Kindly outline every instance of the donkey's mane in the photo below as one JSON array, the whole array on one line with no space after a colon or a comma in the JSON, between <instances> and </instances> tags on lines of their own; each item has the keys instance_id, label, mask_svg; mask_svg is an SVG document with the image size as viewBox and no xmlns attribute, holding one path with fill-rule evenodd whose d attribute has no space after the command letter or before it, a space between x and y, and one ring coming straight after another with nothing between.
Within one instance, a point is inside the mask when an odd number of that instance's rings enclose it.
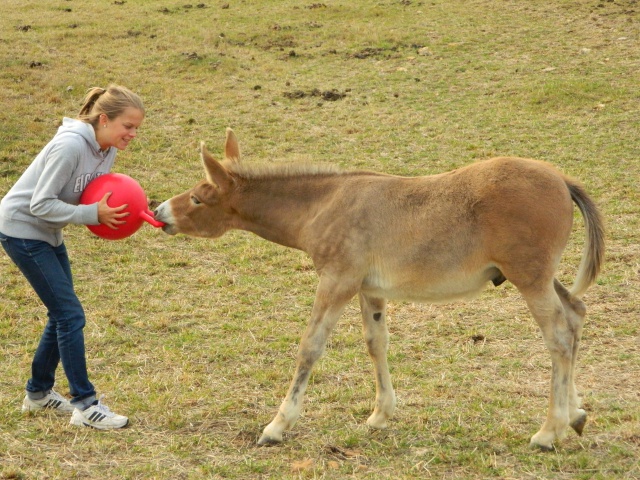
<instances>
[{"instance_id":1,"label":"donkey's mane","mask_svg":"<svg viewBox=\"0 0 640 480\"><path fill-rule=\"evenodd\" d=\"M230 162L225 162L224 166L238 175L248 179L269 178L280 178L318 176L333 176L353 172L346 172L336 165L327 164L305 163L260 164L241 164Z\"/></svg>"}]
</instances>

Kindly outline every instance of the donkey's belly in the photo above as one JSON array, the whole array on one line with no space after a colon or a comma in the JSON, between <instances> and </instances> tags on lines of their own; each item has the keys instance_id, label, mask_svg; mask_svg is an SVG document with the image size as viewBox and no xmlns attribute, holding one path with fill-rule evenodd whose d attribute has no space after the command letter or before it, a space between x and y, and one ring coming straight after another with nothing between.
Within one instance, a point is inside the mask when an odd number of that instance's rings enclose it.
<instances>
[{"instance_id":1,"label":"donkey's belly","mask_svg":"<svg viewBox=\"0 0 640 480\"><path fill-rule=\"evenodd\" d=\"M445 276L440 276L436 278L429 278L425 275L411 273L403 275L383 275L378 272L373 273L366 278L361 289L363 293L372 297L428 303L441 302L457 299L473 298L481 292L488 282L501 277L500 271L494 266L490 265L470 273L450 272Z\"/></svg>"}]
</instances>

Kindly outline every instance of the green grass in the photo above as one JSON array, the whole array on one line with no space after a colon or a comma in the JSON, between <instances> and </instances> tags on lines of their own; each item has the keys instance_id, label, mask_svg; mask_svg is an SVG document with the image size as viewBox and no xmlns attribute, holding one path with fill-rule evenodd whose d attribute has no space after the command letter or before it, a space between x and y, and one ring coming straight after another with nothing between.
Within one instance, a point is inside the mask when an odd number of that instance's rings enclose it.
<instances>
[{"instance_id":1,"label":"green grass","mask_svg":"<svg viewBox=\"0 0 640 480\"><path fill-rule=\"evenodd\" d=\"M640 301L640 155L637 75L640 32L640 13L634 1L360 0L352 2L240 1L195 3L167 1L4 1L0 18L0 195L5 193L53 134L63 116L75 116L87 87L115 82L126 85L143 96L148 114L137 142L118 156L115 170L136 177L152 200L163 200L188 188L203 176L197 151L201 139L219 156L227 125L238 134L245 162L316 161L406 175L433 174L496 155L517 155L548 160L582 181L601 207L607 222L607 263L597 283L585 295L588 313L577 381L590 417L582 438L570 433L551 454L529 450L527 441L542 423L546 409L550 362L539 333L516 290L508 283L469 302L434 306L396 303L389 306L390 365L398 396L398 412L387 431L371 431L364 425L372 407L374 389L371 368L362 339L357 303L349 305L312 376L303 415L279 447L258 448L255 441L275 413L292 376L297 345L312 306L317 278L307 257L238 231L215 241L167 236L147 226L129 239L111 243L94 237L82 226L65 229L77 288L87 313L86 339L92 380L114 410L131 417L131 427L118 433L78 430L56 415L23 416L19 410L33 352L47 314L8 258L0 254L0 478L17 479L100 477L110 479L291 478L640 479L640 355L637 306ZM574 277L584 238L579 217L558 276L568 284ZM60 371L57 390L67 392L66 380ZM341 98L322 98L328 90Z\"/></svg>"}]
</instances>

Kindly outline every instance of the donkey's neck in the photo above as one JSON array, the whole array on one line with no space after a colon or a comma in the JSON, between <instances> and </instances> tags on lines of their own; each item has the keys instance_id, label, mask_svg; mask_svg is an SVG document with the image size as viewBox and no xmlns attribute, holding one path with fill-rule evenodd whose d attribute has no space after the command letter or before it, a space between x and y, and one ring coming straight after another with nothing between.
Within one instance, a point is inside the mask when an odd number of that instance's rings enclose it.
<instances>
[{"instance_id":1,"label":"donkey's neck","mask_svg":"<svg viewBox=\"0 0 640 480\"><path fill-rule=\"evenodd\" d=\"M235 228L250 231L267 240L289 247L305 250L302 237L302 231L322 207L327 198L340 184L340 175L310 175L278 178L261 178L241 179L236 190L231 199L231 205L235 212Z\"/></svg>"}]
</instances>

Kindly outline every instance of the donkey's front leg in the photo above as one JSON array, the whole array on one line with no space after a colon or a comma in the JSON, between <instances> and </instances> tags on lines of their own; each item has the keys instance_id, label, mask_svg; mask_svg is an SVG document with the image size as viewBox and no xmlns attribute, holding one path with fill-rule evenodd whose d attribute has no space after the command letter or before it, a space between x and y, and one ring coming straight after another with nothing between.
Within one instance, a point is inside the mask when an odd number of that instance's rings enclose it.
<instances>
[{"instance_id":1,"label":"donkey's front leg","mask_svg":"<svg viewBox=\"0 0 640 480\"><path fill-rule=\"evenodd\" d=\"M283 432L293 426L299 417L304 399L304 395L313 366L323 353L327 339L349 300L355 295L356 289L347 289L332 282L321 280L318 288L310 322L303 335L298 351L296 368L293 379L286 396L273 420L265 428L258 442L259 445L273 444L281 442Z\"/></svg>"},{"instance_id":2,"label":"donkey's front leg","mask_svg":"<svg viewBox=\"0 0 640 480\"><path fill-rule=\"evenodd\" d=\"M371 428L382 429L387 427L387 420L392 417L396 406L396 397L392 384L387 361L388 340L389 336L386 321L386 299L372 298L361 293L359 297L363 322L363 333L366 345L374 366L376 389L376 395L374 411L366 422Z\"/></svg>"}]
</instances>

